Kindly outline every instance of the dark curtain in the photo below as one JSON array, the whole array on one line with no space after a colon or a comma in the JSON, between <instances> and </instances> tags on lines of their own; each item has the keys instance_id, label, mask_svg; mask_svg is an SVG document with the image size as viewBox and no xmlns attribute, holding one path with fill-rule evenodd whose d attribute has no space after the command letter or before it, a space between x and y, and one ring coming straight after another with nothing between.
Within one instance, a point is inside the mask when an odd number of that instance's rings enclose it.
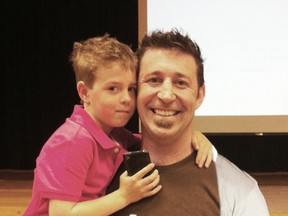
<instances>
[{"instance_id":1,"label":"dark curtain","mask_svg":"<svg viewBox=\"0 0 288 216\"><path fill-rule=\"evenodd\" d=\"M1 17L1 82L4 93L2 98L0 164L0 169L31 169L35 167L35 161L44 143L57 127L61 125L65 120L71 114L74 104L79 102L73 72L68 60L69 55L72 50L73 42L108 33L120 41L132 46L134 51L138 45L138 3L134 0L115 1L111 0L82 0L76 1L60 0L2 0L0 4ZM138 131L137 115L135 114L127 127L134 132Z\"/></svg>"}]
</instances>

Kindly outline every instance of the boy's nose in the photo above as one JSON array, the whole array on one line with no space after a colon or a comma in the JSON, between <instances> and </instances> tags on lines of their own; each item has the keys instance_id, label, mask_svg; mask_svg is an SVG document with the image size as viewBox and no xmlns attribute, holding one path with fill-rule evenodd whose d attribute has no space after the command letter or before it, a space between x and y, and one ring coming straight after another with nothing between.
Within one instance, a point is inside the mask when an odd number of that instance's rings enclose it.
<instances>
[{"instance_id":1,"label":"boy's nose","mask_svg":"<svg viewBox=\"0 0 288 216\"><path fill-rule=\"evenodd\" d=\"M131 94L130 96L129 91L123 91L123 92L120 99L121 103L129 103L131 100Z\"/></svg>"}]
</instances>

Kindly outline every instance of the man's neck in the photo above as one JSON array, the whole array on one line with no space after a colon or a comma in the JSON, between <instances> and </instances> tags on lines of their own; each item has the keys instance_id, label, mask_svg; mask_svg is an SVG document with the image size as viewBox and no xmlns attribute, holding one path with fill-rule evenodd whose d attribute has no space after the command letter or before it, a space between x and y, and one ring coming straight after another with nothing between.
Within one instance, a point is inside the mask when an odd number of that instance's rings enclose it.
<instances>
[{"instance_id":1,"label":"man's neck","mask_svg":"<svg viewBox=\"0 0 288 216\"><path fill-rule=\"evenodd\" d=\"M150 154L150 155L152 162L159 166L171 165L182 160L188 156L193 152L193 150L191 142L191 134L189 134L185 137L184 135L180 138L159 139L154 137L152 137L144 133L142 137L142 149L143 149L147 150Z\"/></svg>"}]
</instances>

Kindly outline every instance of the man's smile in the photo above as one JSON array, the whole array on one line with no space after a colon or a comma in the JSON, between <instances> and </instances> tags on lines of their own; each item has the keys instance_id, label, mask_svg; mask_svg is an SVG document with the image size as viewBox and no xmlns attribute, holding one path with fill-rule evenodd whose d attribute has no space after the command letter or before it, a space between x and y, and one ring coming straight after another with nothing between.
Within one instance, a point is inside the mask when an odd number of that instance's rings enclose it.
<instances>
[{"instance_id":1,"label":"man's smile","mask_svg":"<svg viewBox=\"0 0 288 216\"><path fill-rule=\"evenodd\" d=\"M153 113L155 113L157 115L164 117L168 117L177 115L179 112L179 111L166 110L156 109L151 109Z\"/></svg>"}]
</instances>

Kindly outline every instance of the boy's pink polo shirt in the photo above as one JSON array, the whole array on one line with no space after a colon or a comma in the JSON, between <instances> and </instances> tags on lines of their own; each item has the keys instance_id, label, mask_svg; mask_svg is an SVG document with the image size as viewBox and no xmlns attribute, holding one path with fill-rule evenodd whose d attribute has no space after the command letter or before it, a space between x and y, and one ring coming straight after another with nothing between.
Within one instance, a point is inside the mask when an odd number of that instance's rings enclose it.
<instances>
[{"instance_id":1,"label":"boy's pink polo shirt","mask_svg":"<svg viewBox=\"0 0 288 216\"><path fill-rule=\"evenodd\" d=\"M123 153L127 151L121 146L115 144L101 129L84 110L80 105L75 105L73 115L67 119L65 123L56 130L43 147L39 156L36 161L37 165L34 171L34 179L32 200L27 210L24 215L48 215L48 203L49 199L54 199L77 202L94 199L104 196L107 187L122 161ZM113 129L112 136L125 147L132 145L138 141L130 132L123 128Z\"/></svg>"}]
</instances>

